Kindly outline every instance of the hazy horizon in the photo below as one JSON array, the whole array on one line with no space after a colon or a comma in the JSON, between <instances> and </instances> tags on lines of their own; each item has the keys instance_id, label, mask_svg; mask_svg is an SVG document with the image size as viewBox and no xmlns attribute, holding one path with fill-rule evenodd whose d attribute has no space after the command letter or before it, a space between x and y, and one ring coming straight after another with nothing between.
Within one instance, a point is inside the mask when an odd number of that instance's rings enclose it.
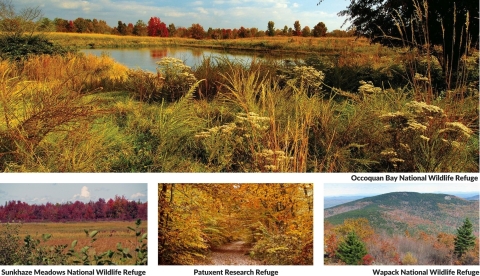
<instances>
[{"instance_id":1,"label":"hazy horizon","mask_svg":"<svg viewBox=\"0 0 480 276\"><path fill-rule=\"evenodd\" d=\"M479 194L479 183L463 183L459 185L432 183L428 183L416 184L412 183L392 184L372 184L344 183L346 184L338 183L326 183L324 186L324 197L353 196L373 196L393 192L412 192L427 193L456 194L466 193Z\"/></svg>"}]
</instances>

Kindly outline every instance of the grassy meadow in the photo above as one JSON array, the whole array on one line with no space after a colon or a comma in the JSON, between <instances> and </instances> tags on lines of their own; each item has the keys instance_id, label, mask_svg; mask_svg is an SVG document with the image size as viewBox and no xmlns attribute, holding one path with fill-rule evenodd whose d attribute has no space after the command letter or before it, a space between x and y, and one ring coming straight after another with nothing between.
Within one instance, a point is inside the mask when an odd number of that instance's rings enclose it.
<instances>
[{"instance_id":1,"label":"grassy meadow","mask_svg":"<svg viewBox=\"0 0 480 276\"><path fill-rule=\"evenodd\" d=\"M86 260L91 264L95 264L101 254L109 251L118 252L119 247L122 252L126 252L132 256L130 258L126 258L120 254L113 254L109 260L116 264L129 265L135 264L136 260L140 259L135 248L140 248L144 243L146 247L146 240L139 241L140 237L147 233L147 223L145 220L137 229L135 222L121 221L101 221L97 222L73 222L55 223L51 222L39 223L9 224L10 230L5 230L8 229L6 225L2 225L2 239L12 238L8 241L4 241L8 250L11 239L22 243L28 235L32 238L32 245L21 248L14 250L9 250L11 255L22 255L25 262L36 260L41 262L37 264L76 264L75 261L82 260L81 265ZM0 250L0 261L3 261L3 250ZM72 249L75 251L71 257L68 252ZM60 260L62 254L65 259ZM108 254L105 255L103 259L107 258ZM141 234L138 237L136 231ZM34 244L36 240L39 244Z\"/></svg>"},{"instance_id":2,"label":"grassy meadow","mask_svg":"<svg viewBox=\"0 0 480 276\"><path fill-rule=\"evenodd\" d=\"M151 46L150 41L164 45L219 47L230 42L239 48L253 48L268 45L290 53L306 50L302 60L286 62L255 60L247 64L220 58L204 57L203 62L192 69L177 60L167 57L158 63L158 73L126 68L107 56L99 57L72 54L53 56L35 56L19 61L0 61L0 170L7 172L406 172L478 172L478 50L462 58L461 82L445 88L438 63L420 53L403 49L390 49L351 38L267 38L225 41L123 37L117 36L74 34L48 34L50 39L65 46L86 47L93 43L95 47L116 47Z\"/></svg>"},{"instance_id":3,"label":"grassy meadow","mask_svg":"<svg viewBox=\"0 0 480 276\"><path fill-rule=\"evenodd\" d=\"M277 53L302 54L321 52L324 54L339 54L343 51L351 51L357 53L369 53L373 52L381 54L391 54L395 52L387 48L371 44L366 38L346 37L342 38L338 37L294 37L290 36L260 37L243 38L218 40L214 39L206 39L198 40L189 38L169 37L162 38L146 36L123 36L104 34L68 33L51 32L45 34L51 41L63 46L73 47L78 49L95 48L137 48L171 46L196 47L225 50L264 51L273 54Z\"/></svg>"}]
</instances>

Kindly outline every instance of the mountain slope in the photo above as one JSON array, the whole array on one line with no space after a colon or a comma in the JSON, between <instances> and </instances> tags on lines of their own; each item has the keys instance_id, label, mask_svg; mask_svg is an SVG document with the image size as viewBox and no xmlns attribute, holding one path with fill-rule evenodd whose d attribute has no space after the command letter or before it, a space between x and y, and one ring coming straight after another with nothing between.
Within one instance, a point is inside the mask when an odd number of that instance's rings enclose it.
<instances>
[{"instance_id":1,"label":"mountain slope","mask_svg":"<svg viewBox=\"0 0 480 276\"><path fill-rule=\"evenodd\" d=\"M429 233L436 233L440 232L455 233L455 231L462 223L467 216L474 222L474 229L478 232L479 209L478 201L470 201L455 196L444 194L424 194L412 192L394 192L361 199L326 209L324 211L325 220L335 225L343 223L344 220L350 218L367 218L370 222L372 226L378 230L384 230L390 233L403 233L407 230L411 233L422 231Z\"/></svg>"}]
</instances>

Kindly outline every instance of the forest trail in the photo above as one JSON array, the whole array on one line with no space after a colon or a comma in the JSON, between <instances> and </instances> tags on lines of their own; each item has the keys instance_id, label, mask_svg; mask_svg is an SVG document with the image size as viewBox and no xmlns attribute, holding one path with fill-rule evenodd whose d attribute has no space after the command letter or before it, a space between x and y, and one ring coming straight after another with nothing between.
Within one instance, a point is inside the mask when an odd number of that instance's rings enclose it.
<instances>
[{"instance_id":1,"label":"forest trail","mask_svg":"<svg viewBox=\"0 0 480 276\"><path fill-rule=\"evenodd\" d=\"M244 241L234 241L236 242L229 243L213 249L210 257L210 261L212 265L260 265L261 263L257 261L252 259L247 255L244 255L249 252L250 247L246 245Z\"/></svg>"}]
</instances>

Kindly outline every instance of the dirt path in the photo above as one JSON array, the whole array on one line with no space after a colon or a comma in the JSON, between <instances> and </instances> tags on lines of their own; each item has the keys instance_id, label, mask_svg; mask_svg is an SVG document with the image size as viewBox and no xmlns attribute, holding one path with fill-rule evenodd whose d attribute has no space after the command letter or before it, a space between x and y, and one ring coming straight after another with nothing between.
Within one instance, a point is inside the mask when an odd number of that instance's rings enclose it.
<instances>
[{"instance_id":1,"label":"dirt path","mask_svg":"<svg viewBox=\"0 0 480 276\"><path fill-rule=\"evenodd\" d=\"M242 241L237 241L235 242L229 243L216 248L212 249L212 253L210 259L212 265L260 265L261 263L257 261L252 259L247 255L244 255L251 249Z\"/></svg>"}]
</instances>

